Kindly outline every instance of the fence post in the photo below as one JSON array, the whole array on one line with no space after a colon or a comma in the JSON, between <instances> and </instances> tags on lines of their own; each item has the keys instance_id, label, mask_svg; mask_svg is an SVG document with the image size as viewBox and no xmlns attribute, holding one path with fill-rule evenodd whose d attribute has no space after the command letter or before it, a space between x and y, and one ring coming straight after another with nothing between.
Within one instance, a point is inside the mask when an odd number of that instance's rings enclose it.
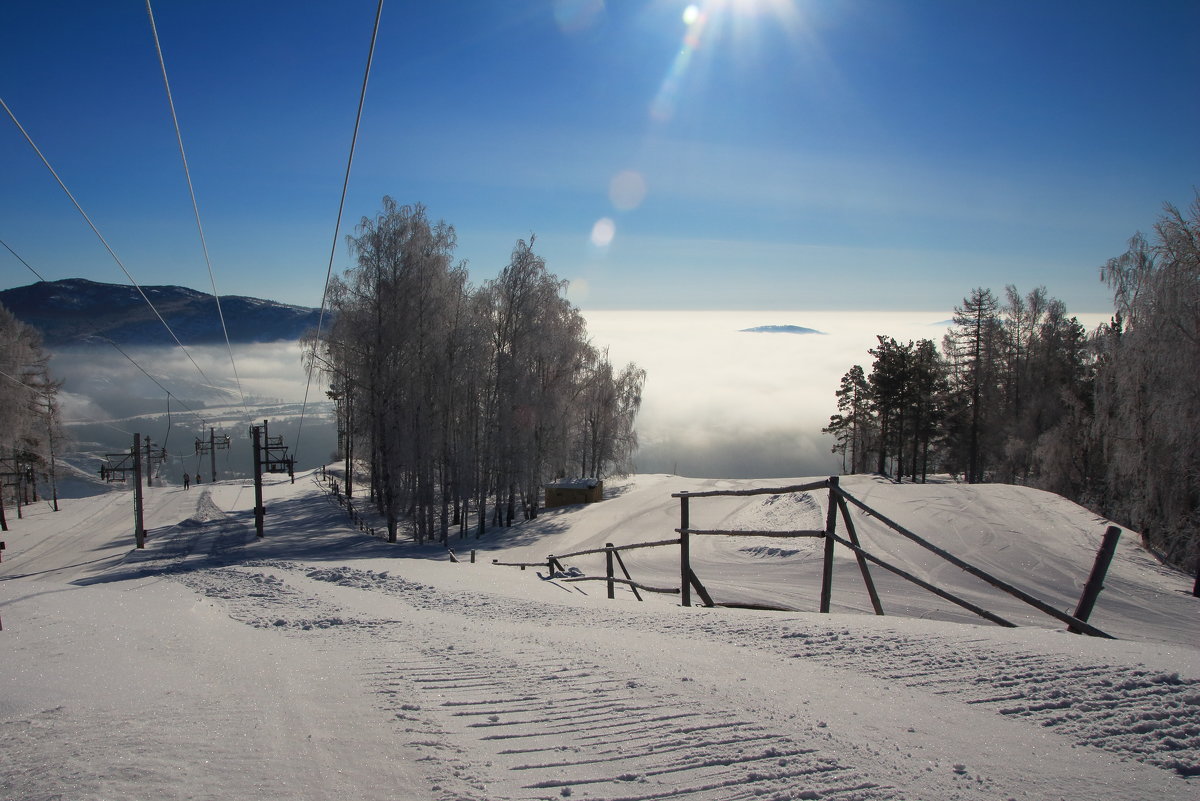
<instances>
[{"instance_id":1,"label":"fence post","mask_svg":"<svg viewBox=\"0 0 1200 801\"><path fill-rule=\"evenodd\" d=\"M1103 588L1103 582L1112 559L1121 533L1119 528L1115 526L1109 526L1106 530L1100 547L1096 555L1091 573L1086 583L1074 616L1087 623L1099 594ZM1074 633L1082 633L1074 624L1068 626L1068 630Z\"/></svg>"},{"instance_id":2,"label":"fence post","mask_svg":"<svg viewBox=\"0 0 1200 801\"><path fill-rule=\"evenodd\" d=\"M476 563L476 550L473 548L470 552L470 563L472 564Z\"/></svg>"},{"instance_id":3,"label":"fence post","mask_svg":"<svg viewBox=\"0 0 1200 801\"><path fill-rule=\"evenodd\" d=\"M625 578L631 582L630 588L637 601L642 602L643 600L636 586L633 582L632 578L620 555L619 550L613 550L612 554L616 561L618 566L621 568Z\"/></svg>"},{"instance_id":4,"label":"fence post","mask_svg":"<svg viewBox=\"0 0 1200 801\"><path fill-rule=\"evenodd\" d=\"M876 615L883 615L884 613L879 597L870 573L867 561L863 554L856 551L855 555L859 565L862 576ZM837 496L837 504L849 539L854 546L861 547L847 504L839 492Z\"/></svg>"},{"instance_id":5,"label":"fence post","mask_svg":"<svg viewBox=\"0 0 1200 801\"><path fill-rule=\"evenodd\" d=\"M606 553L607 598L614 599L615 597L613 577L614 579L614 574L613 543L605 543Z\"/></svg>"},{"instance_id":6,"label":"fence post","mask_svg":"<svg viewBox=\"0 0 1200 801\"><path fill-rule=\"evenodd\" d=\"M685 607L691 607L691 588L690 547L688 529L690 528L689 499L685 493L680 498L680 544L681 574L681 604Z\"/></svg>"},{"instance_id":7,"label":"fence post","mask_svg":"<svg viewBox=\"0 0 1200 801\"><path fill-rule=\"evenodd\" d=\"M828 479L829 491L829 496L827 504L822 583L819 612L826 613L830 611L833 570L834 542L833 536L836 526L838 477L833 476Z\"/></svg>"}]
</instances>

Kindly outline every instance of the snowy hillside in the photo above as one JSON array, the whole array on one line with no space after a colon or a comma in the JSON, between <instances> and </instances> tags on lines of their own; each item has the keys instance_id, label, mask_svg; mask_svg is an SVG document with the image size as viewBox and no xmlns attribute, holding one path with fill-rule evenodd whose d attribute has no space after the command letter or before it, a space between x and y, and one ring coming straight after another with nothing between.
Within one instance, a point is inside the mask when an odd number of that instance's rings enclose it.
<instances>
[{"instance_id":1,"label":"snowy hillside","mask_svg":"<svg viewBox=\"0 0 1200 801\"><path fill-rule=\"evenodd\" d=\"M57 346L86 343L108 345L98 335L122 345L172 345L176 344L137 288L131 285L102 283L79 278L42 282L0 291L0 303L19 319L39 330L46 345ZM146 286L141 289L185 345L225 344L225 330L234 344L295 340L316 326L320 310L242 296L222 296L219 315L212 295L180 286Z\"/></svg>"},{"instance_id":2,"label":"snowy hillside","mask_svg":"<svg viewBox=\"0 0 1200 801\"><path fill-rule=\"evenodd\" d=\"M675 596L606 600L603 582L563 583L489 561L531 561L596 544L668 538L679 521L674 491L763 484L645 476L614 485L602 504L553 510L532 524L451 543L463 562L449 563L444 549L385 544L356 530L320 484L307 474L267 487L267 537L255 541L250 513L254 490L239 481L147 492L148 549L134 552L129 492L69 501L58 514L39 503L7 533L0 573L0 799L395 799L797 799L1195 799L1200 793L1200 601L1187 596L1188 577L1160 568L1126 535L1091 621L1122 640L1073 636L1039 612L1030 615L957 569L906 552L869 517L854 518L865 545L1023 625L1011 630L971 620L877 574L887 618L869 615L855 562L839 556L831 615L814 614L820 574L816 540L696 540L693 567L718 601L775 603L803 611L681 608ZM866 478L847 478L843 485L877 509L1062 608L1073 608L1105 523L1057 497L1012 487L894 486ZM822 494L693 501L693 526L806 529L824 517ZM678 548L628 552L629 571L647 584L678 582ZM566 562L592 574L603 569L583 558Z\"/></svg>"}]
</instances>

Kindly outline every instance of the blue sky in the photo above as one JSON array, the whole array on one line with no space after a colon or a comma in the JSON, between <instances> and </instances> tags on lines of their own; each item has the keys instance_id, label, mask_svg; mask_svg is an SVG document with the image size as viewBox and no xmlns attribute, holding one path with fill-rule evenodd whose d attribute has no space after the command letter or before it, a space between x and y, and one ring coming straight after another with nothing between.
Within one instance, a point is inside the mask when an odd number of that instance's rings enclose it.
<instances>
[{"instance_id":1,"label":"blue sky","mask_svg":"<svg viewBox=\"0 0 1200 801\"><path fill-rule=\"evenodd\" d=\"M1137 230L1149 230L1165 201L1187 206L1200 182L1200 4L1193 2L967 2L963 0L731 0L690 3L665 0L454 2L389 2L385 4L342 235L389 194L454 224L475 282L497 275L517 238L535 234L552 271L572 282L571 299L588 309L949 309L975 286L1044 286L1077 313L1110 308L1097 268ZM158 0L154 10L220 292L319 304L376 1ZM209 287L143 1L10 0L0 5L0 93L138 281ZM7 116L0 113L0 238L49 279L126 280ZM0 286L17 286L35 279L0 248ZM346 249L338 243L335 271L350 265Z\"/></svg>"}]
</instances>

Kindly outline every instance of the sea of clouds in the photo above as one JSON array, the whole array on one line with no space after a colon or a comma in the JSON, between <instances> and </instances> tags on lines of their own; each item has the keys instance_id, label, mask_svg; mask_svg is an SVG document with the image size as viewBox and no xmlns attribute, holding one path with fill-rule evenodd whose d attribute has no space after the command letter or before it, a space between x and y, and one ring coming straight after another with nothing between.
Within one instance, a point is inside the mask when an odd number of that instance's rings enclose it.
<instances>
[{"instance_id":1,"label":"sea of clouds","mask_svg":"<svg viewBox=\"0 0 1200 801\"><path fill-rule=\"evenodd\" d=\"M841 471L841 457L831 453L832 438L820 432L836 409L835 392L844 373L858 363L869 373L877 334L903 341L929 339L940 345L950 321L950 311L671 311L584 311L593 345L608 349L615 366L634 361L648 373L638 427L641 446L634 465L638 471L718 478L763 478L831 475ZM270 409L272 404L298 404L305 398L306 382L297 342L234 346L240 389L253 408L242 408L227 350L222 346L188 348L198 367L178 348L127 348L129 355L173 393L172 424L187 429L223 424L241 438L249 422L266 414L280 418L280 433L295 410ZM164 391L113 348L62 349L53 356L52 371L66 381L63 391L64 417L77 421L111 421L129 431L139 416L153 421L140 424L157 436L167 421ZM328 457L333 436L323 384L315 380L309 391L309 430L322 426L318 449L305 454L308 467ZM810 334L745 332L758 326L800 326L822 332ZM1103 315L1080 315L1089 330L1105 320ZM94 424L86 429L94 440L103 438ZM178 400L199 411L198 415L185 414ZM175 427L176 436L195 436ZM123 444L125 436L107 431Z\"/></svg>"},{"instance_id":2,"label":"sea of clouds","mask_svg":"<svg viewBox=\"0 0 1200 801\"><path fill-rule=\"evenodd\" d=\"M929 338L940 344L950 312L710 311L595 311L585 313L594 346L608 346L614 364L636 361L648 374L638 426L640 446L636 470L718 478L819 476L840 473L841 457L831 453L832 439L820 432L836 409L835 393L842 375L856 363L869 372L876 334L885 334L903 341ZM818 330L813 334L746 332L749 327L790 325Z\"/></svg>"},{"instance_id":3,"label":"sea of clouds","mask_svg":"<svg viewBox=\"0 0 1200 801\"><path fill-rule=\"evenodd\" d=\"M867 351L877 344L876 335L888 335L902 342L930 339L940 346L953 312L935 311L593 311L584 313L594 345L608 348L614 364L636 361L648 374L638 428L641 446L636 462L637 471L673 473L695 477L760 478L832 475L841 471L841 457L831 453L833 438L820 432L837 410L835 393L844 374L857 363L869 374L873 359ZM787 325L816 329L820 334L764 333L743 332L746 328ZM1105 315L1079 315L1088 330L1105 321Z\"/></svg>"}]
</instances>

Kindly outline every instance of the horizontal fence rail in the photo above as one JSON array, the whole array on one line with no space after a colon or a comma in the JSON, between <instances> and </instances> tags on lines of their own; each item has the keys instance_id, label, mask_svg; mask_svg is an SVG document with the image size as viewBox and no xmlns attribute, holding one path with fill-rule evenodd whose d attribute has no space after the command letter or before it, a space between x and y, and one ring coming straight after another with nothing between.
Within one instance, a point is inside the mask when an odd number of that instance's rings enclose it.
<instances>
[{"instance_id":1,"label":"horizontal fence rail","mask_svg":"<svg viewBox=\"0 0 1200 801\"><path fill-rule=\"evenodd\" d=\"M738 490L716 490L697 492L681 492L672 494L672 498L736 497L762 495L776 495L810 491L828 488L829 484L828 480L799 485L774 488L757 488Z\"/></svg>"},{"instance_id":2,"label":"horizontal fence rail","mask_svg":"<svg viewBox=\"0 0 1200 801\"><path fill-rule=\"evenodd\" d=\"M786 531L772 530L768 531L748 530L721 530L689 529L678 533L685 533L691 535L710 536L714 535L721 536L733 536L787 538L824 538L827 532L821 530L804 530Z\"/></svg>"},{"instance_id":3,"label":"horizontal fence rail","mask_svg":"<svg viewBox=\"0 0 1200 801\"><path fill-rule=\"evenodd\" d=\"M542 567L547 565L545 561L533 563L523 562L502 562L496 559L492 559L492 564L498 566L507 566L518 567L523 570L527 567Z\"/></svg>"},{"instance_id":4,"label":"horizontal fence rail","mask_svg":"<svg viewBox=\"0 0 1200 801\"><path fill-rule=\"evenodd\" d=\"M579 576L560 579L564 582L603 581L624 584L634 588L649 592L665 594L678 594L682 591L678 587L662 588L646 585L630 580L604 576Z\"/></svg>"},{"instance_id":5,"label":"horizontal fence rail","mask_svg":"<svg viewBox=\"0 0 1200 801\"><path fill-rule=\"evenodd\" d=\"M605 553L613 551L630 550L640 548L655 547L679 544L679 538L650 542L629 544L625 545L612 545L600 548L590 549L561 554L552 554L547 559L560 559L578 556Z\"/></svg>"}]
</instances>

